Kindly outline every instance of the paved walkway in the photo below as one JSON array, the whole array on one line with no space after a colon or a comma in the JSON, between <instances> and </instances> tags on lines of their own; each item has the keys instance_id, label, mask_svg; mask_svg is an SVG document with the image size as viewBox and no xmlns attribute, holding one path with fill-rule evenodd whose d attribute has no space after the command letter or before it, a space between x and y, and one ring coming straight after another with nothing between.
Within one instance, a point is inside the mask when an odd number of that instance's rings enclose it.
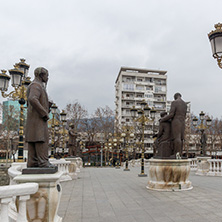
<instances>
[{"instance_id":1,"label":"paved walkway","mask_svg":"<svg viewBox=\"0 0 222 222\"><path fill-rule=\"evenodd\" d=\"M209 177L195 176L192 171L190 178L194 187L192 191L174 192L160 192L147 190L146 186L148 179L147 177L138 177L137 175L140 171L140 167L135 167L127 172L122 169L108 168L82 168L79 179L62 183L63 192L59 209L59 215L63 217L63 222L207 222L211 221L216 222L222 222L222 177Z\"/></svg>"}]
</instances>

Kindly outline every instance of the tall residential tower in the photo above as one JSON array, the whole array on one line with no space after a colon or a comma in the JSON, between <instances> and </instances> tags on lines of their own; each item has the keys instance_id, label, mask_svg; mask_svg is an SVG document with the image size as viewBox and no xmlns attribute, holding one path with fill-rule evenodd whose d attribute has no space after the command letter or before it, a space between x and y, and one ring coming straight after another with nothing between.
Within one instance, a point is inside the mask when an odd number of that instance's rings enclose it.
<instances>
[{"instance_id":1,"label":"tall residential tower","mask_svg":"<svg viewBox=\"0 0 222 222\"><path fill-rule=\"evenodd\" d=\"M137 68L121 67L117 78L115 84L115 90L116 98L115 102L116 106L116 110L115 116L116 120L116 124L123 125L128 124L128 125L132 124L132 118L130 114L130 109L134 106L139 109L141 101L145 100L150 108L154 108L157 112L157 116L162 111L166 111L167 93L167 71L144 69ZM151 149L153 141L152 136L153 132L151 127L147 126L145 132L145 147Z\"/></svg>"}]
</instances>

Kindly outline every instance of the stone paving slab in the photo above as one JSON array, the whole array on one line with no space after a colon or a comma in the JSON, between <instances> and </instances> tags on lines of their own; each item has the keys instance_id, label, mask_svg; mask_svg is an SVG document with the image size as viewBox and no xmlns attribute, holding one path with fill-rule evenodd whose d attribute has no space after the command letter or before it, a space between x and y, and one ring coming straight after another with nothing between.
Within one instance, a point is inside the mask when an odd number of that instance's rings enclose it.
<instances>
[{"instance_id":1,"label":"stone paving slab","mask_svg":"<svg viewBox=\"0 0 222 222\"><path fill-rule=\"evenodd\" d=\"M90 168L82 168L78 179L71 181L61 183L63 190L59 211L59 216L63 217L63 222L152 222L207 222L211 221L218 222L222 222L222 177L212 177L196 176L192 171L189 177L194 188L190 191L174 192L162 192L147 190L146 188L148 177L138 177L141 168L137 167L130 168L130 171L123 171L123 168L119 169L111 168Z\"/></svg>"}]
</instances>

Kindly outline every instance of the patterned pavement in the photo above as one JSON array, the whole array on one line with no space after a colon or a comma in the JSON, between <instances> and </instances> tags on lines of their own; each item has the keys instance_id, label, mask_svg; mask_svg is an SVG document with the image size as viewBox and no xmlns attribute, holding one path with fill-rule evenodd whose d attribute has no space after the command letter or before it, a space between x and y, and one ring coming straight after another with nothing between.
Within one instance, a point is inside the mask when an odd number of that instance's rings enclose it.
<instances>
[{"instance_id":1,"label":"patterned pavement","mask_svg":"<svg viewBox=\"0 0 222 222\"><path fill-rule=\"evenodd\" d=\"M189 178L194 188L190 191L174 192L162 192L147 190L146 188L148 177L137 177L140 172L140 167L131 167L129 171L123 171L123 168L117 169L109 167L105 168L95 168L82 168L77 180L70 181L61 183L63 188L59 212L59 216L63 217L63 222L207 222L211 221L216 222L222 222L222 177L212 177L196 176L192 171Z\"/></svg>"}]
</instances>

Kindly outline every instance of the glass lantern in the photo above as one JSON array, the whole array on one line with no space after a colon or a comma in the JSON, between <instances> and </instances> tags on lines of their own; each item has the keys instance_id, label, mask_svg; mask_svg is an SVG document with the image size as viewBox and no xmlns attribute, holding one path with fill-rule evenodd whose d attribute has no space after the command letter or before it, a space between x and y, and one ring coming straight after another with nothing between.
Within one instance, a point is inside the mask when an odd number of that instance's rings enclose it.
<instances>
[{"instance_id":1,"label":"glass lantern","mask_svg":"<svg viewBox=\"0 0 222 222\"><path fill-rule=\"evenodd\" d=\"M56 114L57 108L56 104L53 104L51 107L51 111L53 115Z\"/></svg>"},{"instance_id":2,"label":"glass lantern","mask_svg":"<svg viewBox=\"0 0 222 222\"><path fill-rule=\"evenodd\" d=\"M200 116L200 120L204 120L205 113L202 111L201 112L199 115Z\"/></svg>"},{"instance_id":3,"label":"glass lantern","mask_svg":"<svg viewBox=\"0 0 222 222\"><path fill-rule=\"evenodd\" d=\"M207 126L210 127L212 124L212 120L209 116L208 119L206 121Z\"/></svg>"},{"instance_id":4,"label":"glass lantern","mask_svg":"<svg viewBox=\"0 0 222 222\"><path fill-rule=\"evenodd\" d=\"M198 120L195 116L192 121L193 121L193 126L197 126Z\"/></svg>"},{"instance_id":5,"label":"glass lantern","mask_svg":"<svg viewBox=\"0 0 222 222\"><path fill-rule=\"evenodd\" d=\"M14 69L9 70L10 76L11 74L12 82L12 86L14 87L18 87L22 85L22 80L23 72L19 70L17 66L15 64Z\"/></svg>"},{"instance_id":6,"label":"glass lantern","mask_svg":"<svg viewBox=\"0 0 222 222\"><path fill-rule=\"evenodd\" d=\"M66 121L66 115L67 115L63 109L62 112L60 114L61 120L62 122Z\"/></svg>"},{"instance_id":7,"label":"glass lantern","mask_svg":"<svg viewBox=\"0 0 222 222\"><path fill-rule=\"evenodd\" d=\"M7 91L8 90L9 82L9 81L11 77L6 74L7 71L6 70L2 70L1 69L2 73L0 73L0 90L3 91Z\"/></svg>"}]
</instances>

